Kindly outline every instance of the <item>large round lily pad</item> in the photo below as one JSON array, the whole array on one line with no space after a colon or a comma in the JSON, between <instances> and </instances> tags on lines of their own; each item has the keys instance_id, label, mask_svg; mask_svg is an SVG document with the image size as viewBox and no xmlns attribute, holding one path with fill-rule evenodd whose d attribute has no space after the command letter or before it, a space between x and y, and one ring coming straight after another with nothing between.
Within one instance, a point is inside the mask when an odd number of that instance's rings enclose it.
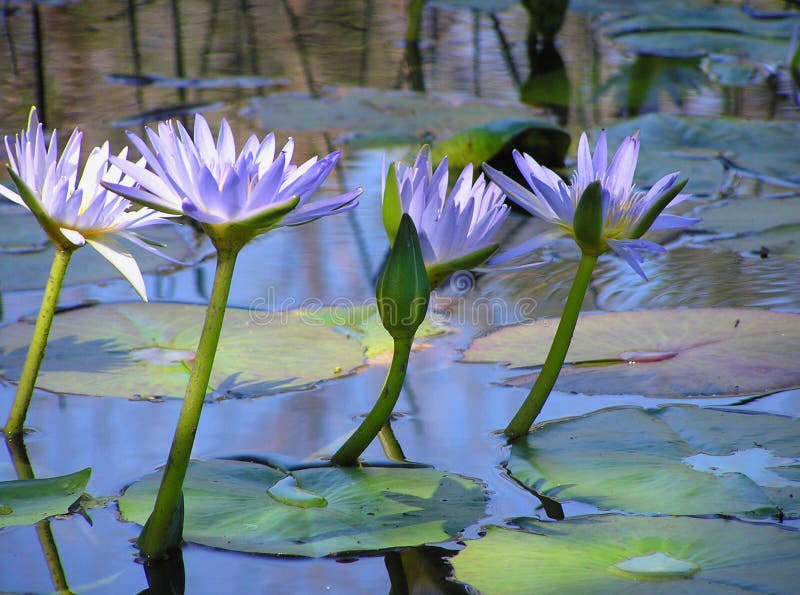
<instances>
[{"instance_id":1,"label":"large round lily pad","mask_svg":"<svg viewBox=\"0 0 800 595\"><path fill-rule=\"evenodd\" d=\"M800 386L800 369L797 365L797 355L800 351L800 315L753 309L718 308L714 309L658 310L580 315L566 361L577 365L563 367L555 386L557 390L587 394L638 394L649 397L714 397L765 394ZM463 362L507 361L514 368L543 365L559 319L545 318L531 323L507 327L475 340L465 354ZM530 386L535 378L536 374L513 379L510 384Z\"/></svg>"},{"instance_id":2,"label":"large round lily pad","mask_svg":"<svg viewBox=\"0 0 800 595\"><path fill-rule=\"evenodd\" d=\"M81 495L87 486L92 470L87 468L71 474L48 478L6 481L0 482L0 528L17 525L31 525L56 514L66 514L69 508Z\"/></svg>"},{"instance_id":3,"label":"large round lily pad","mask_svg":"<svg viewBox=\"0 0 800 595\"><path fill-rule=\"evenodd\" d=\"M67 311L55 317L37 387L61 393L129 397L180 397L184 394L206 310L204 306L158 303L122 303ZM308 387L321 380L347 374L364 363L363 344L328 326L305 317L299 312L268 313L228 308L208 390L213 398L258 396ZM19 378L33 328L32 323L23 322L0 328L0 376L13 381Z\"/></svg>"},{"instance_id":4,"label":"large round lily pad","mask_svg":"<svg viewBox=\"0 0 800 595\"><path fill-rule=\"evenodd\" d=\"M579 500L606 510L681 515L718 514L800 518L800 419L699 408L694 406L672 406L650 412L637 408L615 408L561 421L547 422L535 428L525 439L512 447L507 467L513 478L541 493L550 492L560 500Z\"/></svg>"},{"instance_id":5,"label":"large round lily pad","mask_svg":"<svg viewBox=\"0 0 800 595\"><path fill-rule=\"evenodd\" d=\"M10 291L43 288L47 281L54 254L54 249L34 217L26 209L3 205L4 199L0 199L0 291ZM187 265L195 265L209 253L213 251L208 243L188 226L167 224L143 229L142 235L165 246L161 250L170 257ZM118 270L89 246L75 252L71 260L64 283L68 286L122 278ZM126 242L122 241L135 257L142 272L149 273L174 269L180 266Z\"/></svg>"},{"instance_id":6,"label":"large round lily pad","mask_svg":"<svg viewBox=\"0 0 800 595\"><path fill-rule=\"evenodd\" d=\"M331 88L321 97L292 93L277 93L256 99L243 112L245 116L257 119L261 128L296 131L339 131L353 134L357 137L405 142L416 141L432 132L437 135L447 132L454 132L492 120L529 118L536 113L529 107L515 103L503 103L453 96L440 96L401 91L382 91L360 88Z\"/></svg>"},{"instance_id":7,"label":"large round lily pad","mask_svg":"<svg viewBox=\"0 0 800 595\"><path fill-rule=\"evenodd\" d=\"M636 171L637 184L650 185L667 173L678 170L690 180L686 190L695 194L711 194L730 183L728 172L793 188L800 186L800 171L797 166L796 148L800 142L800 124L789 122L767 122L728 118L682 117L659 113L624 121L608 127L609 146L614 147L627 135L639 128L641 140L641 150Z\"/></svg>"},{"instance_id":8,"label":"large round lily pad","mask_svg":"<svg viewBox=\"0 0 800 595\"><path fill-rule=\"evenodd\" d=\"M800 559L800 533L776 527L713 519L679 518L649 518L606 515L595 517L587 517L556 523L543 523L530 519L517 519L524 531L489 526L486 537L468 543L466 549L452 560L457 580L467 583L485 595L529 593L658 594L676 593L705 594L750 592L767 593L793 593L796 585L796 569Z\"/></svg>"},{"instance_id":9,"label":"large round lily pad","mask_svg":"<svg viewBox=\"0 0 800 595\"><path fill-rule=\"evenodd\" d=\"M240 461L213 460L191 463L184 486L185 510L184 538L188 541L219 548L247 552L315 557L347 552L379 550L447 541L484 516L485 496L481 487L474 481L428 468L348 468L322 467L297 470L288 476L268 466ZM160 481L160 474L152 474L129 487L118 502L124 519L143 524L149 516Z\"/></svg>"}]
</instances>

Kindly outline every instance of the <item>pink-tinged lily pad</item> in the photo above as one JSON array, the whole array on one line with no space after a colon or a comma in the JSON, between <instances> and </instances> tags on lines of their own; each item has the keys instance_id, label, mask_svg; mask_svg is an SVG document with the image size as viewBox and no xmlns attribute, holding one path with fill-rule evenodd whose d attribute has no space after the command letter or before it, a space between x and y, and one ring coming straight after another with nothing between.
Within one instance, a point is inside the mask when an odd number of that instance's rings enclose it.
<instances>
[{"instance_id":1,"label":"pink-tinged lily pad","mask_svg":"<svg viewBox=\"0 0 800 595\"><path fill-rule=\"evenodd\" d=\"M753 309L720 309L658 310L581 315L567 357L567 362L574 365L564 367L555 386L556 390L589 394L638 394L649 397L710 397L760 395L800 386L800 368L797 364L800 351L800 315ZM466 352L462 362L506 362L513 368L541 366L546 356L559 319L545 318L531 323L507 327L475 340ZM530 386L536 377L535 373L511 379L509 385Z\"/></svg>"}]
</instances>

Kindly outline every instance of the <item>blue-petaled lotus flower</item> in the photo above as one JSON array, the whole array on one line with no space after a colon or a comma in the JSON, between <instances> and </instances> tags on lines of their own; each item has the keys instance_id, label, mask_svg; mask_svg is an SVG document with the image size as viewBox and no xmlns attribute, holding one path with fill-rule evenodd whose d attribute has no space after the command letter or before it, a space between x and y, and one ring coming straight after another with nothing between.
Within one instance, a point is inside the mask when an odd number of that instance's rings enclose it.
<instances>
[{"instance_id":1,"label":"blue-petaled lotus flower","mask_svg":"<svg viewBox=\"0 0 800 595\"><path fill-rule=\"evenodd\" d=\"M497 248L494 237L508 215L508 208L504 203L504 193L494 184L485 180L481 173L473 184L473 169L471 164L465 167L448 195L448 162L446 156L434 172L429 149L426 145L420 150L413 167L397 161L389 169L388 178L383 180L383 202L384 222L389 240L393 241L402 213L409 213L416 227L432 290L454 272L475 267L484 262Z\"/></svg>"},{"instance_id":2,"label":"blue-petaled lotus flower","mask_svg":"<svg viewBox=\"0 0 800 595\"><path fill-rule=\"evenodd\" d=\"M55 245L61 250L73 250L88 243L121 272L142 298L146 300L145 286L138 265L134 259L114 237L121 237L148 250L155 251L134 230L156 224L166 223L162 214L147 208L131 210L131 203L114 192L106 189L101 183L112 184L129 192L134 181L116 167L109 165L109 142L91 150L79 178L79 167L82 133L75 129L59 156L57 132L53 131L49 144L45 143L43 127L39 121L36 109L31 108L27 129L14 137L5 136L5 145L9 161L9 171L18 189L19 194L0 184L0 194L10 200L29 209L37 218ZM125 148L119 155L119 159L125 159L127 152Z\"/></svg>"},{"instance_id":3,"label":"blue-petaled lotus flower","mask_svg":"<svg viewBox=\"0 0 800 595\"><path fill-rule=\"evenodd\" d=\"M196 114L193 139L181 123L159 122L157 133L147 127L146 132L151 146L132 132L127 132L130 140L143 156L152 171L118 158L111 157L111 162L140 184L139 189L123 189L111 184L107 187L124 194L131 200L167 213L183 214L200 222L214 241L223 229L229 229L245 241L276 226L298 225L335 213L343 212L356 206L360 189L310 204L309 198L318 189L339 160L341 154L337 151L319 159L315 157L298 166L291 163L294 145L291 138L277 155L274 134L270 133L261 141L254 135L249 137L237 156L232 130L226 120L222 120L218 137L215 141L206 120Z\"/></svg>"},{"instance_id":4,"label":"blue-petaled lotus flower","mask_svg":"<svg viewBox=\"0 0 800 595\"><path fill-rule=\"evenodd\" d=\"M685 227L700 220L662 213L667 206L674 205L689 197L680 193L686 181L678 183L678 171L660 178L647 192L638 191L632 183L637 162L640 143L638 132L624 139L608 165L606 132L602 130L592 155L585 132L579 140L577 167L569 186L553 171L540 165L529 155L514 151L514 160L532 192L492 167L484 164L485 173L515 202L530 213L556 225L554 232L527 241L494 259L493 264L520 256L561 235L572 235L585 253L597 255L610 249L625 260L640 275L646 279L640 264L644 259L640 251L664 252L664 248L653 242L640 238L646 231ZM601 230L589 243L576 229L575 213L580 200L586 190L594 181L600 184Z\"/></svg>"}]
</instances>

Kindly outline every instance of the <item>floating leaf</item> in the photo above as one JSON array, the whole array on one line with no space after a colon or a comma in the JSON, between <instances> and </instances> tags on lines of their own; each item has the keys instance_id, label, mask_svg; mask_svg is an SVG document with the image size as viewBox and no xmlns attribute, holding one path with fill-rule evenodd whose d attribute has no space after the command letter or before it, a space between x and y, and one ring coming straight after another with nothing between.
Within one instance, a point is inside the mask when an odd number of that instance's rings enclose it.
<instances>
[{"instance_id":1,"label":"floating leaf","mask_svg":"<svg viewBox=\"0 0 800 595\"><path fill-rule=\"evenodd\" d=\"M0 482L0 528L17 525L32 525L50 516L67 513L69 508L81 495L87 486L91 473L90 467L71 474L48 478L6 481Z\"/></svg>"},{"instance_id":2,"label":"floating leaf","mask_svg":"<svg viewBox=\"0 0 800 595\"><path fill-rule=\"evenodd\" d=\"M332 306L316 310L310 310L302 315L311 322L342 329L349 335L353 335L360 340L366 349L365 354L367 358L371 359L393 349L393 339L383 326L374 302L367 305L340 307ZM433 322L430 318L426 318L417 330L415 337L421 339L438 335L446 332L446 326Z\"/></svg>"},{"instance_id":3,"label":"floating leaf","mask_svg":"<svg viewBox=\"0 0 800 595\"><path fill-rule=\"evenodd\" d=\"M721 203L714 203L696 211L703 221L696 226L713 232L729 234L737 234L755 231L760 231L787 224L800 224L800 198L773 199L753 198L734 198Z\"/></svg>"},{"instance_id":4,"label":"floating leaf","mask_svg":"<svg viewBox=\"0 0 800 595\"><path fill-rule=\"evenodd\" d=\"M122 303L68 311L55 317L45 357L37 383L38 388L64 393L127 397L180 397L184 394L206 310L203 306L157 303ZM250 397L306 388L321 380L352 372L364 362L362 344L297 311L272 313L228 308L208 390L214 398ZM0 375L7 379L18 380L33 328L32 324L24 322L0 328Z\"/></svg>"},{"instance_id":5,"label":"floating leaf","mask_svg":"<svg viewBox=\"0 0 800 595\"><path fill-rule=\"evenodd\" d=\"M43 288L47 281L53 258L54 249L34 217L25 209L1 205L4 201L0 198L0 290L9 291ZM142 235L166 246L161 250L178 261L190 264L198 263L210 249L204 243L202 238L187 226L173 225L161 225L148 228ZM87 248L75 251L64 282L67 286L122 278L119 272L93 249ZM147 273L174 269L179 266L129 243L123 242L135 257L142 271Z\"/></svg>"},{"instance_id":6,"label":"floating leaf","mask_svg":"<svg viewBox=\"0 0 800 595\"><path fill-rule=\"evenodd\" d=\"M800 517L800 483L797 472L800 467L800 419L698 408L694 406L670 406L655 411L636 408L613 408L579 417L545 423L536 427L525 439L512 447L507 467L512 477L539 492L556 490L559 501L576 500L594 505L602 510L623 510L627 512L679 515L705 515L710 514Z\"/></svg>"},{"instance_id":7,"label":"floating leaf","mask_svg":"<svg viewBox=\"0 0 800 595\"><path fill-rule=\"evenodd\" d=\"M541 164L551 168L563 166L565 154L570 144L570 135L551 123L541 120L524 119L526 120L497 120L467 129L441 141L434 145L432 155L434 162L438 162L447 155L450 168L461 169L470 163L478 169L483 162L492 162L493 167L502 167L496 162L501 160L508 163L502 169L510 171L509 166L513 167L511 156L512 148L531 154Z\"/></svg>"},{"instance_id":8,"label":"floating leaf","mask_svg":"<svg viewBox=\"0 0 800 595\"><path fill-rule=\"evenodd\" d=\"M711 397L765 394L800 386L800 370L797 365L797 354L800 350L800 315L759 310L718 308L713 309L659 310L581 315L565 361L578 365L562 368L555 390L588 394L638 394L648 397ZM463 362L502 361L514 368L543 365L559 320L548 318L521 325L507 327L475 340L465 354ZM511 381L516 385L531 385L536 374Z\"/></svg>"},{"instance_id":9,"label":"floating leaf","mask_svg":"<svg viewBox=\"0 0 800 595\"><path fill-rule=\"evenodd\" d=\"M636 180L641 184L651 184L667 173L678 170L690 180L687 191L696 194L710 194L728 185L730 181L727 171L746 177L755 178L786 187L800 187L800 171L797 166L796 148L800 143L800 124L792 122L764 122L740 119L679 117L665 114L648 114L641 117L621 122L607 128L610 146L616 146L625 136L640 128L641 150L636 172Z\"/></svg>"},{"instance_id":10,"label":"floating leaf","mask_svg":"<svg viewBox=\"0 0 800 595\"><path fill-rule=\"evenodd\" d=\"M740 592L789 593L796 582L795 569L800 561L800 533L775 527L712 519L682 518L648 518L606 515L580 518L556 523L543 523L530 519L516 519L524 531L491 526L485 538L467 542L467 547L452 560L456 579L487 595L527 593L588 593L599 594L642 593L668 593L707 594Z\"/></svg>"},{"instance_id":11,"label":"floating leaf","mask_svg":"<svg viewBox=\"0 0 800 595\"><path fill-rule=\"evenodd\" d=\"M510 118L519 119L530 118L534 113L529 107L516 103L503 103L451 96L439 96L400 91L382 91L359 88L333 88L320 98L294 93L276 93L257 99L243 112L245 116L258 120L261 128L294 131L342 131L365 137L403 142L418 141L425 135L453 132L491 120Z\"/></svg>"},{"instance_id":12,"label":"floating leaf","mask_svg":"<svg viewBox=\"0 0 800 595\"><path fill-rule=\"evenodd\" d=\"M306 507L283 503L266 493L287 476L266 465L234 461L191 462L184 487L185 509L184 539L191 542L236 551L315 557L347 552L380 550L447 541L484 516L485 497L481 488L475 481L427 468L346 468L326 467L295 470L292 475L298 487L323 499L327 505ZM151 511L161 474L152 474L129 487L118 501L124 519L143 524Z\"/></svg>"},{"instance_id":13,"label":"floating leaf","mask_svg":"<svg viewBox=\"0 0 800 595\"><path fill-rule=\"evenodd\" d=\"M689 56L719 54L753 58L772 64L778 64L784 62L792 30L797 19L757 19L750 16L738 6L710 6L672 7L668 10L639 11L635 14L610 21L603 30L605 34L636 52L674 56Z\"/></svg>"}]
</instances>

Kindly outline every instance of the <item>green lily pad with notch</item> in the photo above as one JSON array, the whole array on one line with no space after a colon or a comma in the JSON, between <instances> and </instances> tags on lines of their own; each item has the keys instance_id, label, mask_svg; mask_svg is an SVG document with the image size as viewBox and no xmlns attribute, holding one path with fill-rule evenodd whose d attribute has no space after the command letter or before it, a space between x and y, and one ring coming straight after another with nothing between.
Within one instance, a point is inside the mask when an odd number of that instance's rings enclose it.
<instances>
[{"instance_id":1,"label":"green lily pad with notch","mask_svg":"<svg viewBox=\"0 0 800 595\"><path fill-rule=\"evenodd\" d=\"M719 515L800 518L800 419L763 414L744 413L678 405L649 411L631 407L606 409L582 416L539 424L522 440L512 446L506 467L510 475L522 484L561 501L581 501L605 510L672 515Z\"/></svg>"},{"instance_id":2,"label":"green lily pad with notch","mask_svg":"<svg viewBox=\"0 0 800 595\"><path fill-rule=\"evenodd\" d=\"M727 118L683 117L665 114L648 114L643 116L615 124L607 128L609 151L615 151L623 137L640 129L641 147L634 181L640 186L649 187L667 173L680 170L680 178L690 178L686 191L695 194L712 194L730 185L732 173L745 177L759 179L779 186L795 188L800 187L800 170L797 166L796 150L800 143L800 122L769 122Z\"/></svg>"},{"instance_id":3,"label":"green lily pad with notch","mask_svg":"<svg viewBox=\"0 0 800 595\"><path fill-rule=\"evenodd\" d=\"M126 397L182 397L185 391L206 311L204 306L178 304L133 302L105 305L68 311L55 316L37 384L39 388L60 393ZM364 346L331 327L310 320L297 311L274 313L228 308L208 389L212 398L252 397L308 388L320 381L350 373L364 364ZM19 379L34 324L22 322L0 328L0 376L11 381Z\"/></svg>"},{"instance_id":4,"label":"green lily pad with notch","mask_svg":"<svg viewBox=\"0 0 800 595\"><path fill-rule=\"evenodd\" d=\"M378 314L375 302L362 306L351 306L343 307L331 306L316 310L308 310L300 315L311 322L340 329L348 335L358 339L365 348L365 355L368 359L372 359L393 349L393 340L391 336L385 329ZM448 332L447 326L434 322L429 316L422 323L418 328L414 338L423 339L439 335Z\"/></svg>"},{"instance_id":5,"label":"green lily pad with notch","mask_svg":"<svg viewBox=\"0 0 800 595\"><path fill-rule=\"evenodd\" d=\"M449 168L462 169L470 163L478 169L483 162L492 162L502 159L512 166L511 151L516 149L532 155L541 164L551 168L563 166L566 153L570 145L570 135L548 121L531 119L513 120L497 120L466 129L438 142L433 147L432 154L433 162L439 162L447 155Z\"/></svg>"},{"instance_id":6,"label":"green lily pad with notch","mask_svg":"<svg viewBox=\"0 0 800 595\"><path fill-rule=\"evenodd\" d=\"M467 542L466 548L451 560L457 580L468 584L485 595L515 595L519 593L666 594L672 593L705 594L750 592L791 594L796 584L796 568L800 560L800 533L782 528L716 519L626 517L617 514L577 518L557 523L544 523L531 519L515 519L521 530L490 526L484 538Z\"/></svg>"},{"instance_id":7,"label":"green lily pad with notch","mask_svg":"<svg viewBox=\"0 0 800 595\"><path fill-rule=\"evenodd\" d=\"M529 118L536 114L530 107L517 103L506 103L447 95L437 95L400 91L383 91L361 88L329 88L323 96L315 98L306 94L290 93L276 93L253 100L250 106L243 110L243 115L257 120L261 128L305 132L338 131L346 134L345 139L352 144L364 144L368 141L402 143L417 142L431 134L438 136L454 132L492 120Z\"/></svg>"},{"instance_id":8,"label":"green lily pad with notch","mask_svg":"<svg viewBox=\"0 0 800 595\"><path fill-rule=\"evenodd\" d=\"M87 468L71 474L48 478L4 481L0 483L0 529L10 526L32 525L51 516L67 513L70 506L76 502L85 489L90 479L91 469Z\"/></svg>"},{"instance_id":9,"label":"green lily pad with notch","mask_svg":"<svg viewBox=\"0 0 800 595\"><path fill-rule=\"evenodd\" d=\"M797 365L797 355L800 351L800 315L755 309L707 308L603 313L580 316L566 359L572 366L563 367L555 386L556 390L586 394L634 394L656 398L675 398L759 395L800 387L800 369ZM507 362L512 368L540 366L544 363L559 319L546 318L524 324L502 328L486 336L475 339L464 355L464 362ZM516 386L531 386L537 374L510 379L509 383Z\"/></svg>"},{"instance_id":10,"label":"green lily pad with notch","mask_svg":"<svg viewBox=\"0 0 800 595\"><path fill-rule=\"evenodd\" d=\"M375 551L449 541L484 516L486 500L481 486L474 480L428 468L380 467L345 468L321 467L294 470L291 475L301 490L318 496L318 505L293 505L269 495L268 491L287 476L269 466L253 463L225 460L191 462L184 486L185 512L184 539L190 542L234 551L280 555L320 557L349 552ZM125 520L143 524L151 512L161 475L157 472L130 486L119 499L120 512Z\"/></svg>"},{"instance_id":11,"label":"green lily pad with notch","mask_svg":"<svg viewBox=\"0 0 800 595\"><path fill-rule=\"evenodd\" d=\"M0 204L0 291L12 291L43 288L47 281L54 254L54 249L34 217L26 209ZM161 249L166 255L188 265L196 264L213 251L200 235L187 226L167 224L142 229L142 235L164 245ZM73 254L64 282L66 286L97 282L122 278L121 273L91 247L84 247ZM142 272L147 273L174 270L180 266L122 240L122 244L134 255Z\"/></svg>"}]
</instances>

